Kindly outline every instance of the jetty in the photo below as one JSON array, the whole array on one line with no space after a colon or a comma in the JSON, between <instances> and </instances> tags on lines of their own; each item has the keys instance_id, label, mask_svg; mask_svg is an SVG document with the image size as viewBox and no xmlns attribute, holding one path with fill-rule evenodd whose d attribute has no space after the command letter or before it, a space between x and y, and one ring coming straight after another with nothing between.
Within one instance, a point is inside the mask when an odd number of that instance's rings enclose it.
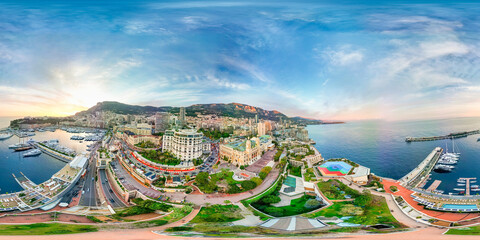
<instances>
[{"instance_id":1,"label":"jetty","mask_svg":"<svg viewBox=\"0 0 480 240\"><path fill-rule=\"evenodd\" d=\"M440 136L422 137L407 137L405 140L405 142L414 142L433 141L439 140L450 139L461 138L469 136L469 135L480 134L480 130L475 130L471 131L468 131L451 133L447 135Z\"/></svg>"},{"instance_id":2,"label":"jetty","mask_svg":"<svg viewBox=\"0 0 480 240\"><path fill-rule=\"evenodd\" d=\"M432 192L436 190L441 183L443 181L437 180L436 180L427 188L427 192L428 191Z\"/></svg>"},{"instance_id":3,"label":"jetty","mask_svg":"<svg viewBox=\"0 0 480 240\"><path fill-rule=\"evenodd\" d=\"M465 195L468 196L470 195L470 181L476 180L476 178L459 178L459 180L464 181L465 181L466 186L465 188L466 192L465 190Z\"/></svg>"},{"instance_id":4,"label":"jetty","mask_svg":"<svg viewBox=\"0 0 480 240\"><path fill-rule=\"evenodd\" d=\"M439 158L443 151L443 149L439 147L436 147L416 168L411 171L406 175L399 180L400 184L403 186L411 188L415 188L423 182L428 176L437 162Z\"/></svg>"}]
</instances>

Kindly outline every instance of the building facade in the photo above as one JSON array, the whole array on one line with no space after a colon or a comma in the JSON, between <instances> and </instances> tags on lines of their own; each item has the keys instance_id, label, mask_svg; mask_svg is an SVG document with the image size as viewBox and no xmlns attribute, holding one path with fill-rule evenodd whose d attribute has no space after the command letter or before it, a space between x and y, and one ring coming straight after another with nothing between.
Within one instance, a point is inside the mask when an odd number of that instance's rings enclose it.
<instances>
[{"instance_id":1,"label":"building facade","mask_svg":"<svg viewBox=\"0 0 480 240\"><path fill-rule=\"evenodd\" d=\"M169 114L166 112L157 112L155 115L155 131L156 133L163 132L169 128L169 120L170 122Z\"/></svg>"},{"instance_id":2,"label":"building facade","mask_svg":"<svg viewBox=\"0 0 480 240\"><path fill-rule=\"evenodd\" d=\"M195 131L195 130L186 129L177 131L175 130L167 130L163 137L162 150L163 152L167 151L173 154L178 158L184 161L192 160L198 158L203 154L203 150L205 142L203 140L203 134Z\"/></svg>"},{"instance_id":3,"label":"building facade","mask_svg":"<svg viewBox=\"0 0 480 240\"><path fill-rule=\"evenodd\" d=\"M272 143L271 137L267 135L262 136L246 140L241 140L235 141L225 144L220 144L220 157L222 158L226 157L233 164L241 166L242 165L248 165L252 164L256 161L261 158L262 154L268 150L268 146Z\"/></svg>"}]
</instances>

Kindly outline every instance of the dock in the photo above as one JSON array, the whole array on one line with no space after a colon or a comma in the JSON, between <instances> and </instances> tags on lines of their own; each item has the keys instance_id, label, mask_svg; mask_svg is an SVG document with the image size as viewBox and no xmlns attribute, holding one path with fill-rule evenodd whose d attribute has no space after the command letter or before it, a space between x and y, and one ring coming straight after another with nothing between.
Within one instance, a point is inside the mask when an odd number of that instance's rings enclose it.
<instances>
[{"instance_id":1,"label":"dock","mask_svg":"<svg viewBox=\"0 0 480 240\"><path fill-rule=\"evenodd\" d=\"M418 187L428 176L437 162L440 156L443 151L443 149L439 147L436 147L420 164L406 175L399 180L400 184L405 187L414 188Z\"/></svg>"},{"instance_id":2,"label":"dock","mask_svg":"<svg viewBox=\"0 0 480 240\"><path fill-rule=\"evenodd\" d=\"M466 187L465 188L466 192L465 190L465 195L468 196L470 195L470 181L472 180L476 180L476 178L459 178L459 180L465 180Z\"/></svg>"},{"instance_id":3,"label":"dock","mask_svg":"<svg viewBox=\"0 0 480 240\"><path fill-rule=\"evenodd\" d=\"M447 135L440 136L422 137L407 137L405 140L405 142L415 142L432 141L448 139L453 139L466 137L470 135L479 134L480 134L480 130L475 130L471 131L468 131L451 133Z\"/></svg>"},{"instance_id":4,"label":"dock","mask_svg":"<svg viewBox=\"0 0 480 240\"><path fill-rule=\"evenodd\" d=\"M427 192L428 191L432 192L436 190L441 183L443 181L437 180L436 180L427 188Z\"/></svg>"}]
</instances>

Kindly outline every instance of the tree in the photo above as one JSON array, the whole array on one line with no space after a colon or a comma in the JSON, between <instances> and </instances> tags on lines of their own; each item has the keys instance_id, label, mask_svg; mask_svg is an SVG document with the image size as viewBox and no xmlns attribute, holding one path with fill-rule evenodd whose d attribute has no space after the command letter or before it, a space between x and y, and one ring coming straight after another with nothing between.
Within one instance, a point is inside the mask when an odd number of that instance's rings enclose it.
<instances>
[{"instance_id":1,"label":"tree","mask_svg":"<svg viewBox=\"0 0 480 240\"><path fill-rule=\"evenodd\" d=\"M360 206L362 207L370 204L373 199L371 193L367 191L364 191L361 195L355 198L354 203L356 206Z\"/></svg>"},{"instance_id":2,"label":"tree","mask_svg":"<svg viewBox=\"0 0 480 240\"><path fill-rule=\"evenodd\" d=\"M267 167L262 168L259 174L259 176L263 181L272 169L270 166L265 166Z\"/></svg>"},{"instance_id":3,"label":"tree","mask_svg":"<svg viewBox=\"0 0 480 240\"><path fill-rule=\"evenodd\" d=\"M195 180L198 185L207 185L209 181L209 173L207 172L201 172L196 176Z\"/></svg>"},{"instance_id":4,"label":"tree","mask_svg":"<svg viewBox=\"0 0 480 240\"><path fill-rule=\"evenodd\" d=\"M273 194L269 195L268 195L262 198L261 201L266 204L270 204L277 203L281 201L281 198L279 196L275 195L271 195Z\"/></svg>"},{"instance_id":5,"label":"tree","mask_svg":"<svg viewBox=\"0 0 480 240\"><path fill-rule=\"evenodd\" d=\"M272 216L279 217L283 216L284 212L285 211L281 208L273 207L267 207L265 210L265 212Z\"/></svg>"},{"instance_id":6,"label":"tree","mask_svg":"<svg viewBox=\"0 0 480 240\"><path fill-rule=\"evenodd\" d=\"M242 192L241 191L241 189L235 184L231 184L228 186L227 193L231 194L238 193Z\"/></svg>"},{"instance_id":7,"label":"tree","mask_svg":"<svg viewBox=\"0 0 480 240\"><path fill-rule=\"evenodd\" d=\"M247 181L243 181L241 184L242 188L248 191L249 190L254 189L257 185L256 183L250 180L245 180Z\"/></svg>"},{"instance_id":8,"label":"tree","mask_svg":"<svg viewBox=\"0 0 480 240\"><path fill-rule=\"evenodd\" d=\"M256 183L258 187L263 181L261 180L263 179L261 179L258 177L254 177L250 179L252 181Z\"/></svg>"},{"instance_id":9,"label":"tree","mask_svg":"<svg viewBox=\"0 0 480 240\"><path fill-rule=\"evenodd\" d=\"M313 209L319 207L321 204L318 200L314 199L311 199L307 200L304 206L305 208L309 209Z\"/></svg>"}]
</instances>

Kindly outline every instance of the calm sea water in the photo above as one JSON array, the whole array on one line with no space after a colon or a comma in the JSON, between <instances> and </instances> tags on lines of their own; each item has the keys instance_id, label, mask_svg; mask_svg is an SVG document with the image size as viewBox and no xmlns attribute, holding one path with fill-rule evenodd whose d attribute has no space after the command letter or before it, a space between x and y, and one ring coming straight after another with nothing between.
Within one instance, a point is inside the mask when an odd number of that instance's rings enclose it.
<instances>
[{"instance_id":1,"label":"calm sea water","mask_svg":"<svg viewBox=\"0 0 480 240\"><path fill-rule=\"evenodd\" d=\"M370 168L373 173L380 176L398 179L402 177L414 168L436 147L441 147L445 149L447 143L450 151L452 147L452 140L406 143L404 138L409 136L413 137L441 135L453 132L480 129L480 118L457 118L452 119L402 122L372 121L363 121L332 125L315 125L307 127L310 137L316 141L315 146L326 159L344 157ZM432 180L427 183L426 187L436 179L443 181L438 188L447 192L453 192L458 177L476 177L480 179L480 144L477 140L480 135L473 135L468 137L455 140L456 150L462 154L453 172L440 174L432 172Z\"/></svg>"},{"instance_id":2,"label":"calm sea water","mask_svg":"<svg viewBox=\"0 0 480 240\"><path fill-rule=\"evenodd\" d=\"M14 179L12 173L18 176L22 172L33 181L38 184L47 180L55 173L63 167L65 163L61 161L42 153L39 157L33 157L23 158L23 152L15 152L11 149L7 149L9 145L29 140L29 138L20 139L16 135L6 140L0 141L0 193L12 192L22 190L22 189ZM79 152L85 151L86 147L89 143L85 142L81 143L77 141L70 140L71 135L80 135L78 134L68 133L62 130L58 130L54 132L36 132L36 135L30 138L40 141L54 139L58 139L61 145L69 147ZM0 125L1 128L8 126L10 120L6 120L6 118L0 118L0 124L7 124L5 125Z\"/></svg>"}]
</instances>

